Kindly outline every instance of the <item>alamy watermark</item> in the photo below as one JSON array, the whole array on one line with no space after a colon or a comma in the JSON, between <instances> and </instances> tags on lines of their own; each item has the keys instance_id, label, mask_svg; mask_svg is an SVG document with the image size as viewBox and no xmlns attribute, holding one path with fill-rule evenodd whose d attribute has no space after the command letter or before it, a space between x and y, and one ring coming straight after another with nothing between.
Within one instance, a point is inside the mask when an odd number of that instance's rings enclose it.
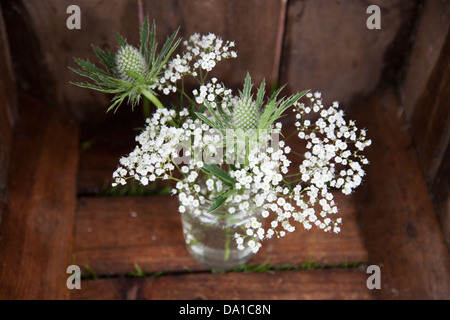
<instances>
[{"instance_id":1,"label":"alamy watermark","mask_svg":"<svg viewBox=\"0 0 450 320\"><path fill-rule=\"evenodd\" d=\"M379 6L375 5L371 5L367 7L366 13L371 15L367 18L366 23L367 28L371 30L376 29L381 29L381 11Z\"/></svg>"},{"instance_id":2,"label":"alamy watermark","mask_svg":"<svg viewBox=\"0 0 450 320\"><path fill-rule=\"evenodd\" d=\"M381 289L381 271L379 266L377 265L369 265L366 270L367 275L368 274L372 274L367 278L366 284L367 288L371 290L376 289Z\"/></svg>"},{"instance_id":3,"label":"alamy watermark","mask_svg":"<svg viewBox=\"0 0 450 320\"><path fill-rule=\"evenodd\" d=\"M79 266L75 265L71 265L67 267L66 272L66 273L71 274L67 279L66 284L67 288L70 290L77 289L81 289L81 271Z\"/></svg>"},{"instance_id":4,"label":"alamy watermark","mask_svg":"<svg viewBox=\"0 0 450 320\"><path fill-rule=\"evenodd\" d=\"M207 164L245 164L248 158L250 152L256 157L259 152L266 153L268 146L274 154L280 147L280 133L273 130L249 130L245 131L240 129L234 130L226 130L224 134L213 129L201 133L202 146L201 148L196 145L195 137L181 143L175 148L177 156L173 158L173 162L177 164L188 164L194 161L201 161Z\"/></svg>"},{"instance_id":5,"label":"alamy watermark","mask_svg":"<svg viewBox=\"0 0 450 320\"><path fill-rule=\"evenodd\" d=\"M71 15L66 19L66 27L70 30L77 29L81 29L81 10L79 6L75 5L69 5L66 10L66 13ZM371 30L376 29L381 29L381 10L379 6L375 5L371 5L366 8L366 13L371 15L366 19L366 27Z\"/></svg>"},{"instance_id":6,"label":"alamy watermark","mask_svg":"<svg viewBox=\"0 0 450 320\"><path fill-rule=\"evenodd\" d=\"M71 15L66 19L66 27L70 30L77 29L81 29L81 10L79 6L75 5L71 5L67 7L66 12L66 13Z\"/></svg>"}]
</instances>

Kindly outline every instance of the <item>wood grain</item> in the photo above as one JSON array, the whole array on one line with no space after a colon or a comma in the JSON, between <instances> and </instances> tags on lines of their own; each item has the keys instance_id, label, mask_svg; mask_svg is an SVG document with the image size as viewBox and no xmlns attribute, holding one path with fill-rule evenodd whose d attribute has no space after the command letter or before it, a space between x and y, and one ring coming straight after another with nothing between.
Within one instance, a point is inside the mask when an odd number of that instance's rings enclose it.
<instances>
[{"instance_id":1,"label":"wood grain","mask_svg":"<svg viewBox=\"0 0 450 320\"><path fill-rule=\"evenodd\" d=\"M180 27L181 36L186 39L195 32L202 34L214 33L225 40L235 41L238 58L220 62L211 74L224 81L229 88L242 88L246 72L250 73L254 82L258 84L265 78L269 87L277 80L272 78L273 71L278 65L276 54L280 36L278 32L279 24L283 25L285 21L280 21L280 14L283 9L283 0L249 0L245 1L233 0L225 1L221 0L155 1L145 0L143 11L155 16L155 20L163 34Z\"/></svg>"},{"instance_id":2,"label":"wood grain","mask_svg":"<svg viewBox=\"0 0 450 320\"><path fill-rule=\"evenodd\" d=\"M437 0L439 1L424 1L422 13L417 22L417 26L410 55L405 63L404 77L400 89L401 101L405 109L406 116L408 120L412 119L414 113L421 95L425 93L430 78L441 54L444 45L448 37L448 33L450 29L450 6L447 1Z\"/></svg>"},{"instance_id":3,"label":"wood grain","mask_svg":"<svg viewBox=\"0 0 450 320\"><path fill-rule=\"evenodd\" d=\"M29 37L36 40L37 58L47 71L49 79L44 79L46 83L52 83L48 88L44 88L58 106L82 121L102 121L112 96L73 86L70 81L85 81L70 70L68 66L76 67L73 56L99 63L91 47L92 43L102 48L107 46L113 50L118 46L113 35L116 30L132 44L138 46L139 32L139 10L138 1L104 0L80 0L76 2L81 11L81 30L69 30L66 26L66 20L69 16L66 12L67 7L75 2L69 0L50 0L46 1L30 0L11 4L9 11L20 10L21 14L11 19L11 24L24 15ZM157 1L142 1L143 14L149 15L150 20L155 20L157 24L157 38L161 47L167 36L171 34L180 26L181 37L187 38L195 32L204 33L214 32L225 40L237 41L238 59L222 61L211 75L219 75L230 88L241 88L247 71L251 73L256 83L265 78L271 83L271 77L277 64L275 54L279 36L277 32L280 21L281 0L224 1L220 0L209 1L189 0L159 0ZM16 41L14 48L19 52L23 50L23 45ZM29 79L39 84L39 80L30 76ZM17 61L18 65L23 65L25 61Z\"/></svg>"},{"instance_id":4,"label":"wood grain","mask_svg":"<svg viewBox=\"0 0 450 320\"><path fill-rule=\"evenodd\" d=\"M344 108L349 108L351 104L373 91L379 84L382 78L384 67L397 58L388 55L388 48L398 46L407 39L397 36L415 15L416 1L393 1L377 3L381 9L381 29L369 30L366 26L366 21L369 16L366 12L369 3L365 1L344 1L310 0L305 1L295 0L289 2L287 18L284 51L281 69L281 84L288 84L287 89L290 93L309 89L322 92L324 104L328 104L338 100Z\"/></svg>"},{"instance_id":5,"label":"wood grain","mask_svg":"<svg viewBox=\"0 0 450 320\"><path fill-rule=\"evenodd\" d=\"M74 254L79 265L88 266L98 275L124 274L136 271L134 264L138 264L144 272L166 271L207 270L191 258L185 247L182 231L180 215L177 210L177 198L170 196L152 196L146 197L81 198L78 204L76 220ZM263 247L250 263L255 264L284 265L282 264L301 265L310 260L323 264L336 264L348 262L367 262L367 256L355 217L355 207L351 200L337 194L336 201L340 206L344 224L342 233L338 234L323 233L318 230L305 231L300 225L294 233L280 239L272 239L263 243Z\"/></svg>"},{"instance_id":6,"label":"wood grain","mask_svg":"<svg viewBox=\"0 0 450 320\"><path fill-rule=\"evenodd\" d=\"M0 52L0 131L0 223L1 223L4 201L6 194L7 175L9 164L10 154L10 150L13 128L15 123L16 113L16 90L12 64L10 55L9 46L1 6L0 9L0 45L2 49Z\"/></svg>"},{"instance_id":7,"label":"wood grain","mask_svg":"<svg viewBox=\"0 0 450 320\"><path fill-rule=\"evenodd\" d=\"M206 273L196 274L166 275L154 278L146 278L132 279L122 278L87 280L81 282L81 290L73 290L71 299L89 300L93 299L126 300L142 299L147 300L352 300L359 300L372 299L371 292L366 286L367 275L360 270L346 269L331 269L329 270L295 271L282 271L270 273L236 273L216 274Z\"/></svg>"},{"instance_id":8,"label":"wood grain","mask_svg":"<svg viewBox=\"0 0 450 320\"><path fill-rule=\"evenodd\" d=\"M444 235L447 243L450 249L450 209L448 205L450 202L450 194L449 181L450 177L448 168L450 161L449 148L450 150L450 109L448 103L450 96L450 41L448 37L446 42L442 48L441 55L431 76L427 86L419 100L411 120L411 131L414 141L420 165L425 177L429 191L439 217Z\"/></svg>"},{"instance_id":9,"label":"wood grain","mask_svg":"<svg viewBox=\"0 0 450 320\"><path fill-rule=\"evenodd\" d=\"M96 91L84 89L74 86L69 82L86 81L67 68L77 66L73 59L75 57L99 63L91 47L92 43L102 48L107 47L114 49L118 46L113 33L118 31L132 44L137 45L139 37L139 29L137 7L137 1L105 0L81 0L76 2L68 0L52 0L46 1L32 0L30 1L16 1L12 4L10 11L21 10L18 18L25 17L24 22L16 25L16 32L25 26L29 29L27 35L36 42L35 46L38 54L33 55L40 60L35 61L31 60L29 64L38 64L45 67L46 78L37 73L27 86L40 85L40 81L46 84L43 89L46 95L60 109L78 119L83 119L87 121L101 120L112 97ZM65 26L70 14L66 13L67 7L74 4L79 5L81 13L81 29L70 30ZM23 43L17 42L14 48L17 52L26 51ZM26 64L25 60L16 61L18 66Z\"/></svg>"},{"instance_id":10,"label":"wood grain","mask_svg":"<svg viewBox=\"0 0 450 320\"><path fill-rule=\"evenodd\" d=\"M393 92L389 91L384 93L379 93L353 111L351 117L356 119L359 126L367 128L368 135L373 141L372 145L367 151L367 156L370 162L364 184L355 195L362 230L369 253L369 263L379 265L381 269L381 290L377 290L377 297L385 299L448 299L450 292L450 265L449 254L432 204L427 189L406 123L398 100Z\"/></svg>"},{"instance_id":11,"label":"wood grain","mask_svg":"<svg viewBox=\"0 0 450 320\"><path fill-rule=\"evenodd\" d=\"M66 268L71 264L73 227L76 202L75 178L78 162L78 127L76 123L68 119L57 110L48 108L40 102L26 97L21 97L19 103L20 117L15 130L11 150L11 163L8 180L8 195L3 220L0 226L0 299L64 299L69 297L69 291L66 286Z\"/></svg>"},{"instance_id":12,"label":"wood grain","mask_svg":"<svg viewBox=\"0 0 450 320\"><path fill-rule=\"evenodd\" d=\"M422 14L417 23L417 30L415 34L415 39L409 59L405 63L405 69L404 80L400 87L401 100L411 126L410 130L418 156L420 165L424 175L432 199L438 215L447 244L450 248L450 195L449 178L450 122L450 109L447 104L450 96L450 43L449 39L450 25L450 5L444 1L425 1Z\"/></svg>"},{"instance_id":13,"label":"wood grain","mask_svg":"<svg viewBox=\"0 0 450 320\"><path fill-rule=\"evenodd\" d=\"M85 122L80 125L80 142L81 146L79 166L77 176L77 188L78 194L84 195L89 194L96 194L111 187L113 173L116 169L119 163L120 158L127 155L135 148L136 144L135 138L144 126L145 121L140 110L133 111L128 108L120 108L115 114L109 113L104 115L104 120L96 122Z\"/></svg>"}]
</instances>

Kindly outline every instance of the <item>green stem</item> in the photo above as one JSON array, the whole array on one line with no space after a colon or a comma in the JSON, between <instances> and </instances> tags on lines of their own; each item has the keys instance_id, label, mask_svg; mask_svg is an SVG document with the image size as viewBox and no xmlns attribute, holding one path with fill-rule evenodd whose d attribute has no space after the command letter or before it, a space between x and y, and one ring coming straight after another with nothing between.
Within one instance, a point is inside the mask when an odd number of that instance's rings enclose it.
<instances>
[{"instance_id":1,"label":"green stem","mask_svg":"<svg viewBox=\"0 0 450 320\"><path fill-rule=\"evenodd\" d=\"M164 107L158 98L151 92L147 90L144 89L141 91L144 96L149 100L157 107L161 109L164 108Z\"/></svg>"},{"instance_id":2,"label":"green stem","mask_svg":"<svg viewBox=\"0 0 450 320\"><path fill-rule=\"evenodd\" d=\"M230 247L231 231L231 227L227 227L226 234L225 250L224 259L226 262L229 258L230 252Z\"/></svg>"},{"instance_id":3,"label":"green stem","mask_svg":"<svg viewBox=\"0 0 450 320\"><path fill-rule=\"evenodd\" d=\"M142 109L144 119L147 119L150 115L150 100L144 96L143 103L143 111Z\"/></svg>"}]
</instances>

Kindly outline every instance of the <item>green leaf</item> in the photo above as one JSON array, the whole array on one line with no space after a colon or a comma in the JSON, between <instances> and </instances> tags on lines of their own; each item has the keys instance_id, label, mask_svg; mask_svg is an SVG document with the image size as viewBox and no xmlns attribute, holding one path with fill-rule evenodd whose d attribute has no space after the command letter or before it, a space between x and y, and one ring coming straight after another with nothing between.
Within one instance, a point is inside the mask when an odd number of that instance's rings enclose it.
<instances>
[{"instance_id":1,"label":"green leaf","mask_svg":"<svg viewBox=\"0 0 450 320\"><path fill-rule=\"evenodd\" d=\"M106 52L100 49L99 47L92 45L92 47L97 56L108 69L111 70L115 67L115 63L114 59L115 55L113 52L109 51Z\"/></svg>"},{"instance_id":2,"label":"green leaf","mask_svg":"<svg viewBox=\"0 0 450 320\"><path fill-rule=\"evenodd\" d=\"M134 265L134 266L136 270L136 275L139 277L144 277L145 275L141 268L140 267L136 262Z\"/></svg>"},{"instance_id":3,"label":"green leaf","mask_svg":"<svg viewBox=\"0 0 450 320\"><path fill-rule=\"evenodd\" d=\"M224 170L213 164L203 164L201 170L208 174L212 174L215 176L225 184L230 187L234 187L236 181L226 172Z\"/></svg>"},{"instance_id":4,"label":"green leaf","mask_svg":"<svg viewBox=\"0 0 450 320\"><path fill-rule=\"evenodd\" d=\"M114 33L114 34L117 41L120 47L122 47L128 45L128 44L124 38L117 32Z\"/></svg>"},{"instance_id":5,"label":"green leaf","mask_svg":"<svg viewBox=\"0 0 450 320\"><path fill-rule=\"evenodd\" d=\"M91 74L96 74L105 76L109 76L109 74L103 70L99 68L89 61L76 58L73 60L85 70Z\"/></svg>"},{"instance_id":6,"label":"green leaf","mask_svg":"<svg viewBox=\"0 0 450 320\"><path fill-rule=\"evenodd\" d=\"M181 39L177 39L175 42L175 38L177 37L178 31L177 29L166 41L159 53L155 59L152 65L152 73L156 74L160 72L161 68L166 64L173 52L177 47L181 41Z\"/></svg>"},{"instance_id":7,"label":"green leaf","mask_svg":"<svg viewBox=\"0 0 450 320\"><path fill-rule=\"evenodd\" d=\"M205 100L204 103L208 110L214 118L215 120L215 122L210 122L214 124L212 127L217 130L221 132L224 136L225 135L224 128L225 120L218 116L214 109L209 102L210 101Z\"/></svg>"},{"instance_id":8,"label":"green leaf","mask_svg":"<svg viewBox=\"0 0 450 320\"><path fill-rule=\"evenodd\" d=\"M213 128L215 128L216 125L209 119L203 114L198 112L194 112L197 117L199 118L208 125Z\"/></svg>"},{"instance_id":9,"label":"green leaf","mask_svg":"<svg viewBox=\"0 0 450 320\"><path fill-rule=\"evenodd\" d=\"M152 29L151 27L150 35L150 39L149 50L150 50L148 59L151 66L152 65L153 65L155 61L155 57L157 46L157 44L155 40L156 36L156 27L155 22L153 19Z\"/></svg>"},{"instance_id":10,"label":"green leaf","mask_svg":"<svg viewBox=\"0 0 450 320\"><path fill-rule=\"evenodd\" d=\"M148 54L148 45L149 29L149 25L148 16L146 16L142 27L140 33L140 52L147 62Z\"/></svg>"},{"instance_id":11,"label":"green leaf","mask_svg":"<svg viewBox=\"0 0 450 320\"><path fill-rule=\"evenodd\" d=\"M210 212L210 213L215 211L221 207L223 205L227 198L220 196L216 196L218 197L213 198L213 204L209 207L208 212Z\"/></svg>"},{"instance_id":12,"label":"green leaf","mask_svg":"<svg viewBox=\"0 0 450 320\"><path fill-rule=\"evenodd\" d=\"M232 122L232 117L231 119L230 115L226 114L222 107L220 103L219 102L217 109L221 117L222 121L225 124L222 126L230 128L229 127L231 126Z\"/></svg>"},{"instance_id":13,"label":"green leaf","mask_svg":"<svg viewBox=\"0 0 450 320\"><path fill-rule=\"evenodd\" d=\"M265 93L265 80L263 80L258 90L257 95L256 104L259 108L262 105Z\"/></svg>"},{"instance_id":14,"label":"green leaf","mask_svg":"<svg viewBox=\"0 0 450 320\"><path fill-rule=\"evenodd\" d=\"M218 209L224 204L228 197L237 192L237 190L235 189L230 189L218 196L213 198L213 204L209 207L208 212L213 212Z\"/></svg>"},{"instance_id":15,"label":"green leaf","mask_svg":"<svg viewBox=\"0 0 450 320\"><path fill-rule=\"evenodd\" d=\"M251 78L249 73L247 73L244 84L244 86L241 98L247 98L251 97L251 91L252 87Z\"/></svg>"},{"instance_id":16,"label":"green leaf","mask_svg":"<svg viewBox=\"0 0 450 320\"><path fill-rule=\"evenodd\" d=\"M271 117L274 111L276 104L275 100L270 100L270 102L265 106L264 111L260 119L258 127L260 129L266 129L268 128L270 124L269 120Z\"/></svg>"},{"instance_id":17,"label":"green leaf","mask_svg":"<svg viewBox=\"0 0 450 320\"><path fill-rule=\"evenodd\" d=\"M125 95L117 96L114 97L112 101L114 101L114 103L107 109L107 113L108 112L113 109L115 113L123 101L126 97L126 93Z\"/></svg>"}]
</instances>

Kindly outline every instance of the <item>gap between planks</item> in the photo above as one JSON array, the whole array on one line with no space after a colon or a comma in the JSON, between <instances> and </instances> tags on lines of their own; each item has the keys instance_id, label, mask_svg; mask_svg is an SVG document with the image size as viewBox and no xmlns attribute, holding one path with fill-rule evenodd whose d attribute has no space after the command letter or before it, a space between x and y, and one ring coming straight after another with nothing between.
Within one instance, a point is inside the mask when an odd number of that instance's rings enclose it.
<instances>
[{"instance_id":1,"label":"gap between planks","mask_svg":"<svg viewBox=\"0 0 450 320\"><path fill-rule=\"evenodd\" d=\"M137 278L119 278L88 280L81 281L81 290L72 290L72 300L93 300L97 299L114 300L252 300L372 300L372 295L366 284L367 274L358 269L331 269L329 270L290 271L280 271L272 273L261 272L243 273L237 273L233 272L221 274L204 273L171 275L157 277Z\"/></svg>"}]
</instances>

